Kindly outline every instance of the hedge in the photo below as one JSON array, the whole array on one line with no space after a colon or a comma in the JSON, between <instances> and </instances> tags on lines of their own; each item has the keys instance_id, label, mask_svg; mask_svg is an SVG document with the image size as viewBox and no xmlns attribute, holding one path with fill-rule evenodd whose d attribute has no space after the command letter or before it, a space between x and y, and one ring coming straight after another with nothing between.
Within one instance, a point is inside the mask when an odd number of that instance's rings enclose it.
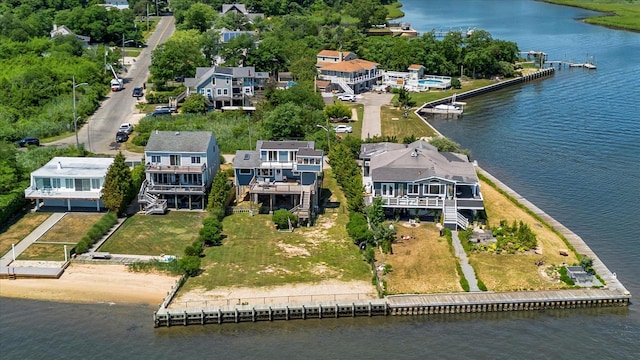
<instances>
[{"instance_id":1,"label":"hedge","mask_svg":"<svg viewBox=\"0 0 640 360\"><path fill-rule=\"evenodd\" d=\"M109 212L103 216L100 220L93 225L82 238L79 243L75 246L75 250L76 254L80 254L88 251L88 250L93 244L104 236L118 221L117 216L113 213Z\"/></svg>"}]
</instances>

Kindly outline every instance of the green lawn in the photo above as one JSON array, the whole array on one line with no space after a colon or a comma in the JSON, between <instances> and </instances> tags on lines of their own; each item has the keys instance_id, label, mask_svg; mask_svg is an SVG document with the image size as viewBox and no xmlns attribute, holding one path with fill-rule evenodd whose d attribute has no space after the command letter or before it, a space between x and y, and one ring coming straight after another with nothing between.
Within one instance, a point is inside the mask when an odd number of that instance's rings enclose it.
<instances>
[{"instance_id":1,"label":"green lawn","mask_svg":"<svg viewBox=\"0 0 640 360\"><path fill-rule=\"evenodd\" d=\"M418 138L434 136L435 132L416 115L411 111L407 112L409 117L405 118L402 110L385 106L381 106L380 114L381 118L381 130L383 135L388 136L396 136L397 142L402 142L404 137L413 135Z\"/></svg>"},{"instance_id":2,"label":"green lawn","mask_svg":"<svg viewBox=\"0 0 640 360\"><path fill-rule=\"evenodd\" d=\"M182 255L184 248L189 245L198 237L198 232L202 221L208 213L203 212L171 211L164 215L149 215L137 214L127 219L124 223L99 250L102 251L120 254L159 255L163 254Z\"/></svg>"},{"instance_id":3,"label":"green lawn","mask_svg":"<svg viewBox=\"0 0 640 360\"><path fill-rule=\"evenodd\" d=\"M181 291L187 291L197 288L211 289L220 286L271 286L295 283L306 283L330 279L351 280L369 280L371 276L370 268L363 259L357 247L352 244L346 232L345 224L348 220L344 197L337 189L336 181L329 175L330 171L326 171L325 183L333 194L332 201L341 201L341 206L338 211L321 215L315 226L295 229L293 233L276 231L269 215L258 215L251 217L247 214L237 214L226 217L223 222L225 238L222 246L207 248L202 259L203 273L197 277L189 279Z\"/></svg>"},{"instance_id":4,"label":"green lawn","mask_svg":"<svg viewBox=\"0 0 640 360\"><path fill-rule=\"evenodd\" d=\"M403 11L401 9L402 7L402 3L398 2L394 2L394 3L386 5L384 5L387 10L388 10L388 14L387 19L396 19L401 18L405 15Z\"/></svg>"},{"instance_id":5,"label":"green lawn","mask_svg":"<svg viewBox=\"0 0 640 360\"><path fill-rule=\"evenodd\" d=\"M67 242L71 242L78 243L91 227L94 224L105 215L102 213L89 214L75 213L68 213L41 237L37 240L44 242L58 242L62 243Z\"/></svg>"},{"instance_id":6,"label":"green lawn","mask_svg":"<svg viewBox=\"0 0 640 360\"><path fill-rule=\"evenodd\" d=\"M31 260L54 261L65 261L64 248L64 244L40 244L36 242L28 247L24 252L17 257L17 260ZM73 245L67 245L67 251L70 251Z\"/></svg>"}]
</instances>

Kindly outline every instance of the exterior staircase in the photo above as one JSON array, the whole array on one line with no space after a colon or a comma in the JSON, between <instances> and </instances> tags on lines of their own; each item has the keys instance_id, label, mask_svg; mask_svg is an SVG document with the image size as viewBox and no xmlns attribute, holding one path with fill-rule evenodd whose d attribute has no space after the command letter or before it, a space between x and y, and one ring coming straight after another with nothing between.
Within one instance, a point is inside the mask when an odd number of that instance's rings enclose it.
<instances>
[{"instance_id":1,"label":"exterior staircase","mask_svg":"<svg viewBox=\"0 0 640 360\"><path fill-rule=\"evenodd\" d=\"M457 230L458 228L465 229L470 225L467 219L457 211L456 200L452 199L445 199L444 206L444 225L450 228L453 230Z\"/></svg>"},{"instance_id":2,"label":"exterior staircase","mask_svg":"<svg viewBox=\"0 0 640 360\"><path fill-rule=\"evenodd\" d=\"M309 192L303 192L301 195L301 200L300 204L289 210L292 213L297 215L299 219L309 219L310 215L310 210L311 200Z\"/></svg>"},{"instance_id":3,"label":"exterior staircase","mask_svg":"<svg viewBox=\"0 0 640 360\"><path fill-rule=\"evenodd\" d=\"M148 187L148 181L144 180L141 186L138 196L138 202L145 205L144 210L146 215L155 214L165 214L167 209L167 200L161 199L147 191Z\"/></svg>"},{"instance_id":4,"label":"exterior staircase","mask_svg":"<svg viewBox=\"0 0 640 360\"><path fill-rule=\"evenodd\" d=\"M342 79L338 78L336 78L332 80L332 82L337 84L342 88L344 93L347 94L353 95L355 94L353 89Z\"/></svg>"}]
</instances>

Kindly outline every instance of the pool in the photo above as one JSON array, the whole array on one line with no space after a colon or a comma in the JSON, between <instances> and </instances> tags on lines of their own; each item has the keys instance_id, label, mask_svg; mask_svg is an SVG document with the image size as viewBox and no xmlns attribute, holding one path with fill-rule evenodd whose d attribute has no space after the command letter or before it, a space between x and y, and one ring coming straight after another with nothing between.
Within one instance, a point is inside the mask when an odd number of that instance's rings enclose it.
<instances>
[{"instance_id":1,"label":"pool","mask_svg":"<svg viewBox=\"0 0 640 360\"><path fill-rule=\"evenodd\" d=\"M442 85L443 83L444 82L440 80L428 79L424 80L418 80L418 83L421 85Z\"/></svg>"}]
</instances>

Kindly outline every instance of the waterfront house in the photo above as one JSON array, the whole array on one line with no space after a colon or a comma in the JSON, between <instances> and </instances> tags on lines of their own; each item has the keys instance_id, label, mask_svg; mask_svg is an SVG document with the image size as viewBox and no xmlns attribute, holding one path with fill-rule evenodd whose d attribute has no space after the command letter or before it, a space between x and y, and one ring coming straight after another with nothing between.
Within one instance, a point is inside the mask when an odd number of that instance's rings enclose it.
<instances>
[{"instance_id":1,"label":"waterfront house","mask_svg":"<svg viewBox=\"0 0 640 360\"><path fill-rule=\"evenodd\" d=\"M375 197L382 198L384 208L398 210L412 216L417 213L423 215L433 215L437 220L440 214L444 214L444 225L451 228L467 228L469 220L473 220L476 211L485 210L479 182L474 166L463 153L440 152L433 146L421 139L410 144L382 143L362 144L360 154L363 170L363 183L365 187L365 203L370 205Z\"/></svg>"},{"instance_id":2,"label":"waterfront house","mask_svg":"<svg viewBox=\"0 0 640 360\"><path fill-rule=\"evenodd\" d=\"M35 200L37 211L42 206L65 207L69 210L84 208L94 208L99 212L104 206L102 199L102 187L108 170L114 160L110 158L66 157L55 157L42 167L31 173L31 179L29 187L25 191L25 198Z\"/></svg>"},{"instance_id":3,"label":"waterfront house","mask_svg":"<svg viewBox=\"0 0 640 360\"><path fill-rule=\"evenodd\" d=\"M152 132L145 149L145 179L141 187L138 198L146 213L164 213L167 207L178 209L205 209L208 191L213 180L220 167L220 151L216 140L212 132L204 131L156 131Z\"/></svg>"},{"instance_id":4,"label":"waterfront house","mask_svg":"<svg viewBox=\"0 0 640 360\"><path fill-rule=\"evenodd\" d=\"M256 72L254 66L240 67L230 67L215 66L211 67L200 67L196 68L196 74L195 78L185 78L186 96L196 93L202 94L212 107L216 109L223 109L226 107L251 107L251 99L263 90L269 78L269 72Z\"/></svg>"},{"instance_id":5,"label":"waterfront house","mask_svg":"<svg viewBox=\"0 0 640 360\"><path fill-rule=\"evenodd\" d=\"M252 204L263 203L271 212L279 208L285 208L296 214L301 222L312 222L317 212L320 186L318 177L322 174L324 156L323 151L315 149L314 141L257 141L256 150L240 150L236 152L233 164L235 177L236 199L243 199L247 197Z\"/></svg>"},{"instance_id":6,"label":"waterfront house","mask_svg":"<svg viewBox=\"0 0 640 360\"><path fill-rule=\"evenodd\" d=\"M330 82L331 86L327 86L324 90L335 90L350 94L358 94L372 88L382 77L382 72L377 68L380 64L362 59L356 59L354 53L329 50L323 50L317 54L317 61L316 66L319 72L318 79Z\"/></svg>"}]
</instances>

